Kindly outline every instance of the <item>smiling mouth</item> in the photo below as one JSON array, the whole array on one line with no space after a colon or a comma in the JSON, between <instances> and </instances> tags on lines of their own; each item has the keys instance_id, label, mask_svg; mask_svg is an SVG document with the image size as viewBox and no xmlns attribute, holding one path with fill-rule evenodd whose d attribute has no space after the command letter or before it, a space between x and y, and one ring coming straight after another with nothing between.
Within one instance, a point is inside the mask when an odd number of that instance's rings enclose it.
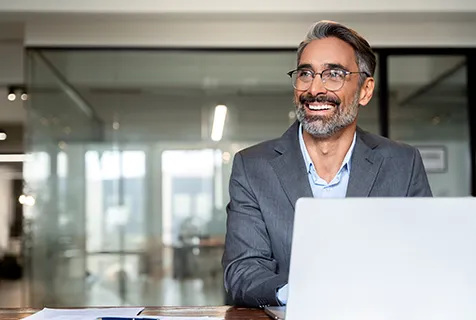
<instances>
[{"instance_id":1,"label":"smiling mouth","mask_svg":"<svg viewBox=\"0 0 476 320\"><path fill-rule=\"evenodd\" d=\"M323 111L330 110L336 107L334 106L336 105L329 103L311 103L313 104L306 103L305 105L309 110L316 111Z\"/></svg>"}]
</instances>

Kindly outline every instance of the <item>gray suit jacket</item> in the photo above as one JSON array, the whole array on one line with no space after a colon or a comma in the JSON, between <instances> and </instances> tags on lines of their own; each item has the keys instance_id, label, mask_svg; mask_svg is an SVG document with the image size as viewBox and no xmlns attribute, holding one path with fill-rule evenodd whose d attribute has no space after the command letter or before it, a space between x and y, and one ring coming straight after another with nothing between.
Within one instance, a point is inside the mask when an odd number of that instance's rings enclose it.
<instances>
[{"instance_id":1,"label":"gray suit jacket","mask_svg":"<svg viewBox=\"0 0 476 320\"><path fill-rule=\"evenodd\" d=\"M262 307L268 305L279 305L276 295L278 289L287 283L289 268L295 203L299 197L313 197L298 139L299 124L295 122L281 138L259 144L237 153L234 160L229 189L230 201L227 207L227 229L225 250L222 261L224 269L225 287L234 304L252 307ZM347 193L347 197L415 197L432 196L420 154L417 149L358 129L356 142L351 160L351 169Z\"/></svg>"}]
</instances>

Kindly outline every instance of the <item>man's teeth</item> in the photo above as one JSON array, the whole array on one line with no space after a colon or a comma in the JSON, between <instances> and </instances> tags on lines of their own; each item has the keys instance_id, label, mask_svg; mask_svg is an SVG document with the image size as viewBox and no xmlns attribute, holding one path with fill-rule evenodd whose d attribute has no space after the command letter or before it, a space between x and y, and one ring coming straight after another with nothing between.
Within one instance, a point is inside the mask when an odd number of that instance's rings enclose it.
<instances>
[{"instance_id":1,"label":"man's teeth","mask_svg":"<svg viewBox=\"0 0 476 320\"><path fill-rule=\"evenodd\" d=\"M309 105L309 109L311 110L315 110L319 111L322 110L328 110L332 108L332 106L330 105Z\"/></svg>"}]
</instances>

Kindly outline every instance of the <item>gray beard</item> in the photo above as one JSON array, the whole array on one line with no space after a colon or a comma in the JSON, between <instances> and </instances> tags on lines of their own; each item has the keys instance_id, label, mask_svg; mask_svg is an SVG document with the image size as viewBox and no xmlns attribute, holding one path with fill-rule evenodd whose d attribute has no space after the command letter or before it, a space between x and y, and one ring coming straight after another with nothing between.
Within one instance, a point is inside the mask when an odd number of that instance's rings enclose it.
<instances>
[{"instance_id":1,"label":"gray beard","mask_svg":"<svg viewBox=\"0 0 476 320\"><path fill-rule=\"evenodd\" d=\"M359 92L357 92L348 108L342 108L342 104L336 108L334 112L330 117L314 116L308 116L306 113L306 106L299 104L296 107L296 116L298 120L302 125L304 130L316 138L327 138L332 136L339 131L345 128L354 122L357 117L359 106L358 102L359 98Z\"/></svg>"}]
</instances>

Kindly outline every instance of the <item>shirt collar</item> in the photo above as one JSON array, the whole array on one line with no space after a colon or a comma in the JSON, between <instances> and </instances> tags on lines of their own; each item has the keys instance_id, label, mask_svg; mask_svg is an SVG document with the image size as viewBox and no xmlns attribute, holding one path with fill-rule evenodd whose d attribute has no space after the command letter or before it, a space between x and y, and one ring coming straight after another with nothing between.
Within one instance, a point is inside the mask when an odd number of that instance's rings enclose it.
<instances>
[{"instance_id":1,"label":"shirt collar","mask_svg":"<svg viewBox=\"0 0 476 320\"><path fill-rule=\"evenodd\" d=\"M305 162L307 172L309 173L312 169L313 165L312 161L305 145L303 137L303 132L302 123L301 125L300 123L298 132L300 148ZM340 169L339 168L339 173L346 165L346 167L349 173L350 172L351 166L351 159L356 140L356 133L354 133L354 135L352 143L344 158L343 162Z\"/></svg>"}]
</instances>

